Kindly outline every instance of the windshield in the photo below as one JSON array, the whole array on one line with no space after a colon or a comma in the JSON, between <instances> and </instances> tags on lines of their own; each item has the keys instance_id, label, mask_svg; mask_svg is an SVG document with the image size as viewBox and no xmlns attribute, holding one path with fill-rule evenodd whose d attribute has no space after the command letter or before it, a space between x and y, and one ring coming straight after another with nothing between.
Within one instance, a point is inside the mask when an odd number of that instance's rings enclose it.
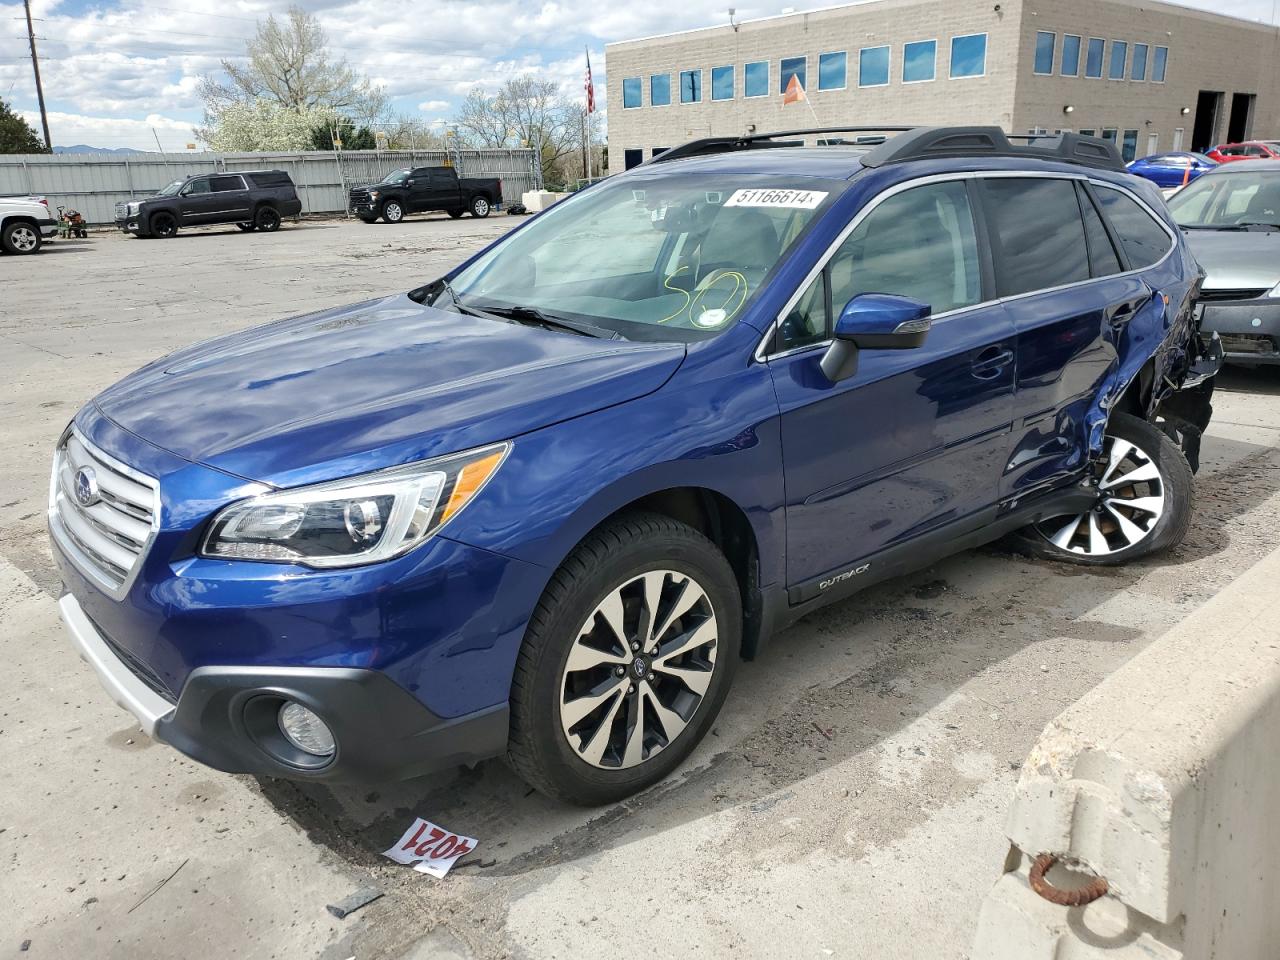
<instances>
[{"instance_id":1,"label":"windshield","mask_svg":"<svg viewBox=\"0 0 1280 960\"><path fill-rule=\"evenodd\" d=\"M714 336L732 325L770 273L806 229L847 187L844 181L760 175L677 174L658 172L614 178L556 206L451 279L461 304L492 311L521 306L554 317L575 319L632 339L688 342Z\"/></svg>"},{"instance_id":2,"label":"windshield","mask_svg":"<svg viewBox=\"0 0 1280 960\"><path fill-rule=\"evenodd\" d=\"M1172 196L1167 203L1179 226L1196 229L1238 229L1250 226L1271 226L1280 229L1280 170L1273 169L1264 171L1248 170L1215 173L1201 178Z\"/></svg>"},{"instance_id":3,"label":"windshield","mask_svg":"<svg viewBox=\"0 0 1280 960\"><path fill-rule=\"evenodd\" d=\"M406 168L389 172L380 182L386 184L399 183L407 178L409 172Z\"/></svg>"},{"instance_id":4,"label":"windshield","mask_svg":"<svg viewBox=\"0 0 1280 960\"><path fill-rule=\"evenodd\" d=\"M185 183L185 180L175 180L160 190L158 195L163 196L175 196Z\"/></svg>"}]
</instances>

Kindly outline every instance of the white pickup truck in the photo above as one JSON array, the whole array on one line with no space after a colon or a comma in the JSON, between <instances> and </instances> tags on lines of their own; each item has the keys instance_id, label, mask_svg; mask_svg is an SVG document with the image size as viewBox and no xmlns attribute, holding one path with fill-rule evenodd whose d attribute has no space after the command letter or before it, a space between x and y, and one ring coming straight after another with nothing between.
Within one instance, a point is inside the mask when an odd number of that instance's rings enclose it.
<instances>
[{"instance_id":1,"label":"white pickup truck","mask_svg":"<svg viewBox=\"0 0 1280 960\"><path fill-rule=\"evenodd\" d=\"M33 254L39 251L44 241L55 238L58 228L57 221L50 211L47 200L34 197L0 197L0 251L11 254Z\"/></svg>"}]
</instances>

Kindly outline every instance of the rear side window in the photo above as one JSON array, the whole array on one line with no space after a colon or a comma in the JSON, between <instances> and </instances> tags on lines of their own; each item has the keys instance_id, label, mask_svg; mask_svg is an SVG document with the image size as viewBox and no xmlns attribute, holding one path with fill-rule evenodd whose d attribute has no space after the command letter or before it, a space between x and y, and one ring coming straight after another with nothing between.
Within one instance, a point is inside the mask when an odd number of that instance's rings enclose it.
<instances>
[{"instance_id":1,"label":"rear side window","mask_svg":"<svg viewBox=\"0 0 1280 960\"><path fill-rule=\"evenodd\" d=\"M289 186L292 182L288 174L282 171L268 171L249 174L245 177L256 187L278 187Z\"/></svg>"},{"instance_id":2,"label":"rear side window","mask_svg":"<svg viewBox=\"0 0 1280 960\"><path fill-rule=\"evenodd\" d=\"M1168 231L1133 198L1117 189L1099 186L1095 190L1103 211L1118 236L1127 257L1131 270L1145 268L1161 260L1171 249L1173 242Z\"/></svg>"},{"instance_id":3,"label":"rear side window","mask_svg":"<svg viewBox=\"0 0 1280 960\"><path fill-rule=\"evenodd\" d=\"M1005 297L1057 287L1089 279L1090 273L1084 226L1073 182L1068 179L1029 178L990 178L983 181L984 194L992 231L999 248L996 264L999 296Z\"/></svg>"},{"instance_id":4,"label":"rear side window","mask_svg":"<svg viewBox=\"0 0 1280 960\"><path fill-rule=\"evenodd\" d=\"M244 184L239 176L217 176L210 179L212 192L222 192L235 191L244 189Z\"/></svg>"},{"instance_id":5,"label":"rear side window","mask_svg":"<svg viewBox=\"0 0 1280 960\"><path fill-rule=\"evenodd\" d=\"M1101 218L1091 199L1083 188L1079 189L1079 200L1084 219L1091 273L1093 277L1105 277L1120 273L1123 269L1118 256Z\"/></svg>"}]
</instances>

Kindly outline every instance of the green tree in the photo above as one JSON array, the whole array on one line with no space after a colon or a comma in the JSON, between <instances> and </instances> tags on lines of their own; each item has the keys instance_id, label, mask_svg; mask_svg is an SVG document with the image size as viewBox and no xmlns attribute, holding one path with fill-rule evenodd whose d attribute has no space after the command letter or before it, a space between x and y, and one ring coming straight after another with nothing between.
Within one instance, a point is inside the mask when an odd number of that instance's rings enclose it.
<instances>
[{"instance_id":1,"label":"green tree","mask_svg":"<svg viewBox=\"0 0 1280 960\"><path fill-rule=\"evenodd\" d=\"M342 150L375 150L377 146L375 134L366 126L353 127L353 122L344 118L338 118L336 124ZM331 151L335 149L334 136L335 123L328 123L314 126L310 133L310 149L320 151Z\"/></svg>"},{"instance_id":2,"label":"green tree","mask_svg":"<svg viewBox=\"0 0 1280 960\"><path fill-rule=\"evenodd\" d=\"M15 112L4 101L0 99L0 154L32 154L49 152L43 141L34 128Z\"/></svg>"}]
</instances>

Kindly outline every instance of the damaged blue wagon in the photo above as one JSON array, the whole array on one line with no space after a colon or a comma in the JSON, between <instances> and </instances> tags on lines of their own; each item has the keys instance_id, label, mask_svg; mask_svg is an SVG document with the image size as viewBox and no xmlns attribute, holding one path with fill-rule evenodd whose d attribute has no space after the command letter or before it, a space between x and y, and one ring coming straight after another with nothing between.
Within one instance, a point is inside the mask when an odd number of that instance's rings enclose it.
<instances>
[{"instance_id":1,"label":"damaged blue wagon","mask_svg":"<svg viewBox=\"0 0 1280 960\"><path fill-rule=\"evenodd\" d=\"M86 404L57 443L48 524L65 591L60 608L77 649L149 735L216 769L298 779L380 781L502 755L534 787L574 803L609 803L668 776L706 734L727 696L736 667L791 621L868 585L1008 534L1034 554L1085 564L1122 564L1174 546L1189 527L1196 461L1221 351L1200 337L1191 307L1202 276L1153 185L1128 175L1112 143L1070 134L1013 142L996 128L884 128L716 138L693 142L577 194L514 230L453 271L410 292L275 323L182 350L139 370ZM881 137L807 147L838 132Z\"/></svg>"}]
</instances>

